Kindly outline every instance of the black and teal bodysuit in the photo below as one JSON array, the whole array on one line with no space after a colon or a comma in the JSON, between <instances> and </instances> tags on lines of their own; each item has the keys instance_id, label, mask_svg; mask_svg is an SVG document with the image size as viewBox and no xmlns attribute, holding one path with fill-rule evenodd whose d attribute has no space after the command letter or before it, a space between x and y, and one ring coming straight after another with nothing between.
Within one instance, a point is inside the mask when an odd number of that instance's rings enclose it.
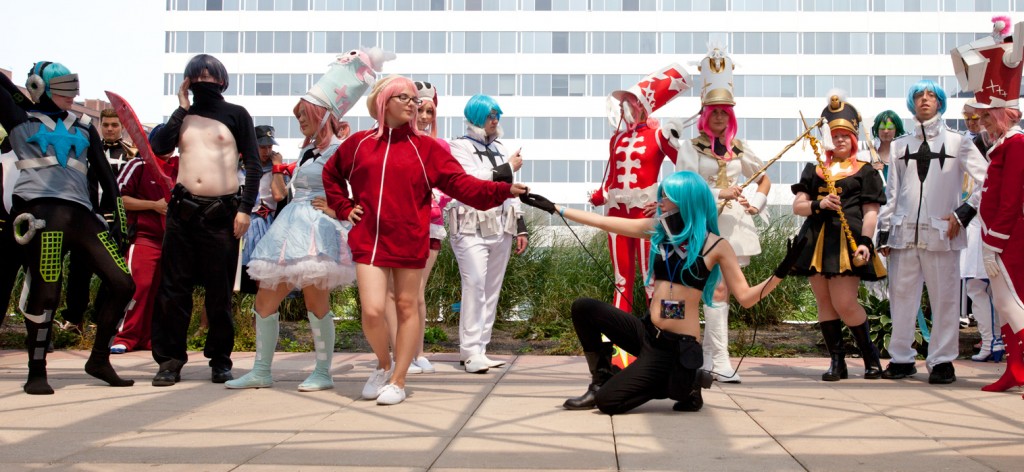
<instances>
[{"instance_id":1,"label":"black and teal bodysuit","mask_svg":"<svg viewBox=\"0 0 1024 472\"><path fill-rule=\"evenodd\" d=\"M124 214L114 176L103 155L101 140L95 128L79 119L75 114L60 109L44 94L37 105L29 102L5 76L0 75L0 125L8 130L10 143L18 159L16 165L19 175L13 190L12 216L17 223L15 230L27 261L30 294L24 309L29 357L29 378L24 391L33 394L54 393L46 381L45 358L51 332L54 311L59 306L62 259L69 249L87 254L101 279L107 298L97 314L96 342L86 368L87 372L115 386L131 385L131 381L121 380L109 365L109 342L116 333L117 325L134 292L134 285L118 247L125 243ZM98 214L90 195L88 177L89 172L94 173L109 205L118 209L111 228Z\"/></svg>"}]
</instances>

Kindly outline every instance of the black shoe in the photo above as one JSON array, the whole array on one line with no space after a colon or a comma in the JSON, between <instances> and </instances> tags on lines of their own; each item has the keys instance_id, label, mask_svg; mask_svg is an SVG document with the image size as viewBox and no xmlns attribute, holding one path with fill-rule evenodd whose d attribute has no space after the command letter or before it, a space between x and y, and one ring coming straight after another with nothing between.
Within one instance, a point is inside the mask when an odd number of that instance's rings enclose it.
<instances>
[{"instance_id":1,"label":"black shoe","mask_svg":"<svg viewBox=\"0 0 1024 472\"><path fill-rule=\"evenodd\" d=\"M221 384L234 379L230 369L224 370L213 370L211 378L212 383L216 383Z\"/></svg>"},{"instance_id":2,"label":"black shoe","mask_svg":"<svg viewBox=\"0 0 1024 472\"><path fill-rule=\"evenodd\" d=\"M160 370L152 380L152 385L156 387L172 386L181 381L180 375L180 371L168 370Z\"/></svg>"},{"instance_id":3,"label":"black shoe","mask_svg":"<svg viewBox=\"0 0 1024 472\"><path fill-rule=\"evenodd\" d=\"M902 379L917 373L917 371L914 363L902 363L890 362L886 368L881 374L882 378L889 379Z\"/></svg>"},{"instance_id":4,"label":"black shoe","mask_svg":"<svg viewBox=\"0 0 1024 472\"><path fill-rule=\"evenodd\" d=\"M596 393L600 387L591 383L586 392L581 396L568 399L563 403L563 408L570 410L588 410L596 408Z\"/></svg>"},{"instance_id":5,"label":"black shoe","mask_svg":"<svg viewBox=\"0 0 1024 472\"><path fill-rule=\"evenodd\" d=\"M956 381L955 370L951 362L943 362L932 367L929 377L929 384L950 384Z\"/></svg>"},{"instance_id":6,"label":"black shoe","mask_svg":"<svg viewBox=\"0 0 1024 472\"><path fill-rule=\"evenodd\" d=\"M673 406L673 411L690 412L695 412L700 410L704 403L702 398L701 389L699 386L695 386L690 395L685 399L681 401L677 401Z\"/></svg>"}]
</instances>

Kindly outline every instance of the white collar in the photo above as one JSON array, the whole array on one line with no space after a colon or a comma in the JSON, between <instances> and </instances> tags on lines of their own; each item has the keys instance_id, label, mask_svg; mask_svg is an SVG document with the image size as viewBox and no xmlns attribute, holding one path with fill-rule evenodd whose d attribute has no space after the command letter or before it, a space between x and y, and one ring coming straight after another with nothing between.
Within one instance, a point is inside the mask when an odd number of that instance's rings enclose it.
<instances>
[{"instance_id":1,"label":"white collar","mask_svg":"<svg viewBox=\"0 0 1024 472\"><path fill-rule=\"evenodd\" d=\"M922 123L915 120L917 124L914 129L914 135L920 138L921 136L921 129L923 129L926 139L930 140L938 136L945 128L944 123L940 114L936 114L934 117Z\"/></svg>"}]
</instances>

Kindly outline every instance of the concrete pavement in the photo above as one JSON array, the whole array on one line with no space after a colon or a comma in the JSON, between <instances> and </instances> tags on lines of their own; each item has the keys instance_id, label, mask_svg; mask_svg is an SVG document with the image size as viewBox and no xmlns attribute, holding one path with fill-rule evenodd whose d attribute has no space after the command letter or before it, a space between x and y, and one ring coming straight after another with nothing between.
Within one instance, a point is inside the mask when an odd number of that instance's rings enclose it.
<instances>
[{"instance_id":1,"label":"concrete pavement","mask_svg":"<svg viewBox=\"0 0 1024 472\"><path fill-rule=\"evenodd\" d=\"M840 471L844 470L957 471L1024 471L1024 404L1019 391L996 394L977 390L1001 374L1003 365L956 361L958 382L947 386L929 386L922 362L915 380L860 380L860 360L850 359L851 379L832 384L819 381L828 359L746 359L741 368L743 384L716 384L704 393L705 409L696 413L672 412L670 400L653 401L629 414L609 417L593 411L575 412L561 409L563 399L583 392L588 381L583 358L547 356L494 356L511 364L479 376L461 372L455 354L432 354L437 374L410 375L407 402L389 408L356 399L375 361L370 354L337 353L334 359L335 390L302 394L295 389L313 367L313 353L277 353L274 362L275 387L267 390L229 390L211 382L201 353L194 353L179 385L162 388L149 386L155 367L147 351L112 357L120 374L138 382L130 388L108 388L82 371L88 352L58 352L50 355L49 370L54 396L28 396L21 391L26 372L24 352L0 351L0 470L155 470L159 471L394 470L410 471L533 470ZM239 375L251 368L254 353L236 353L235 374Z\"/></svg>"}]
</instances>

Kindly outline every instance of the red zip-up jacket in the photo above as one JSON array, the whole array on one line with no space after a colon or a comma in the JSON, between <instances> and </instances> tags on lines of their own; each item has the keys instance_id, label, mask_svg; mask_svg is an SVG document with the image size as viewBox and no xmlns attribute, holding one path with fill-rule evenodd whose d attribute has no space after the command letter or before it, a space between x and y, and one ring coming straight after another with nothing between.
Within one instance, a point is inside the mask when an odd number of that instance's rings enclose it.
<instances>
[{"instance_id":1,"label":"red zip-up jacket","mask_svg":"<svg viewBox=\"0 0 1024 472\"><path fill-rule=\"evenodd\" d=\"M335 211L339 220L346 220L356 204L362 206L364 213L348 235L354 262L382 267L409 268L424 268L428 257L431 188L435 187L456 199L481 210L493 208L512 196L510 183L484 181L466 174L462 166L431 137L415 135L407 124L399 128L385 128L380 140L375 138L376 129L360 131L347 138L325 164L323 178L328 205ZM348 184L352 189L352 198L349 194Z\"/></svg>"}]
</instances>

